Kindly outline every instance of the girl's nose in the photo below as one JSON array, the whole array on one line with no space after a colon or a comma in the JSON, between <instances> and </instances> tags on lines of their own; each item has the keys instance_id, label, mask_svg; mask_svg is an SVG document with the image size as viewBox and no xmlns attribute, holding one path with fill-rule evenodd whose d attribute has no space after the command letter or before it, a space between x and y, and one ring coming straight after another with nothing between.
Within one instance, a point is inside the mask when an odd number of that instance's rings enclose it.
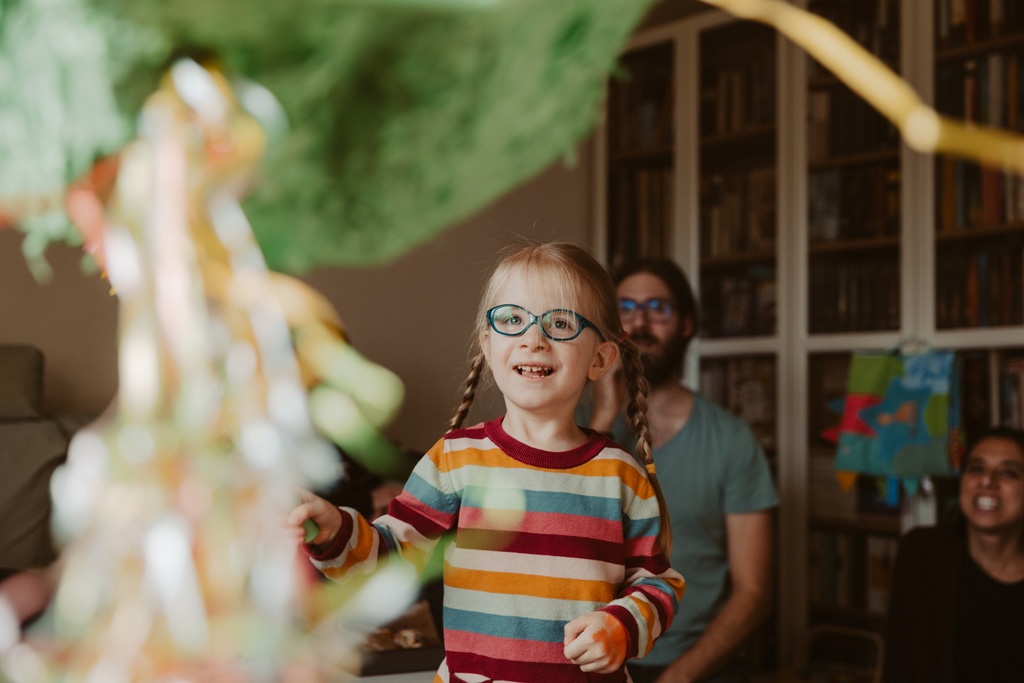
<instances>
[{"instance_id":1,"label":"girl's nose","mask_svg":"<svg viewBox=\"0 0 1024 683\"><path fill-rule=\"evenodd\" d=\"M543 333L538 322L533 322L526 330L521 337L523 345L531 348L535 348L547 345L548 339Z\"/></svg>"}]
</instances>

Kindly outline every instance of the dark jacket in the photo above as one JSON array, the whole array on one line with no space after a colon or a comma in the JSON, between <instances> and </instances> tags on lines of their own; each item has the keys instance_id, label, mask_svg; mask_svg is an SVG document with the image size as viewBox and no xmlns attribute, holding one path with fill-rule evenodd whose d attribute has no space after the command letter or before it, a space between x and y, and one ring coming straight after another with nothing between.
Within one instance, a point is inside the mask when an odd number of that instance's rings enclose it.
<instances>
[{"instance_id":1,"label":"dark jacket","mask_svg":"<svg viewBox=\"0 0 1024 683\"><path fill-rule=\"evenodd\" d=\"M913 529L900 541L894 569L892 590L885 635L884 683L954 683L955 620L957 587L966 545L966 535L963 524L954 522L935 527Z\"/></svg>"}]
</instances>

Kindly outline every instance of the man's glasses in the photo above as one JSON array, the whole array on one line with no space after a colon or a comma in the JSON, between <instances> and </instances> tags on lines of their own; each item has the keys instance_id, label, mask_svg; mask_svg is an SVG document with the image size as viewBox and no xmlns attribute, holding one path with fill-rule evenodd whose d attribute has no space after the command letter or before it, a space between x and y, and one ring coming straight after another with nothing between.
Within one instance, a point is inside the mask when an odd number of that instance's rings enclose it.
<instances>
[{"instance_id":1,"label":"man's glasses","mask_svg":"<svg viewBox=\"0 0 1024 683\"><path fill-rule=\"evenodd\" d=\"M663 298L652 298L642 302L627 298L620 298L618 302L620 318L625 322L630 322L638 318L642 312L646 311L649 319L657 321L666 321L670 319L675 311L673 302L669 299Z\"/></svg>"},{"instance_id":2,"label":"man's glasses","mask_svg":"<svg viewBox=\"0 0 1024 683\"><path fill-rule=\"evenodd\" d=\"M567 309L552 309L538 316L517 305L501 304L486 311L486 317L492 329L499 334L506 336L522 336L532 324L537 323L544 336L555 341L568 341L577 337L585 328L590 327L604 340L603 336L595 325L574 311Z\"/></svg>"}]
</instances>

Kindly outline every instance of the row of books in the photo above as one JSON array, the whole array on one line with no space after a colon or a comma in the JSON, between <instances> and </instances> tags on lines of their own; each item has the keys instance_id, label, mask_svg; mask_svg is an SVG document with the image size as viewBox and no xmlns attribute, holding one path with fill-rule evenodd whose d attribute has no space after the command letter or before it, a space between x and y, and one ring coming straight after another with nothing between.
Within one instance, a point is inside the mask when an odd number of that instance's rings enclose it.
<instances>
[{"instance_id":1,"label":"row of books","mask_svg":"<svg viewBox=\"0 0 1024 683\"><path fill-rule=\"evenodd\" d=\"M967 250L955 244L938 252L936 267L936 326L941 329L1020 325L1024 320L1024 303L1022 295L1022 259L1024 255L1020 239L1007 245L1005 239L995 245Z\"/></svg>"},{"instance_id":2,"label":"row of books","mask_svg":"<svg viewBox=\"0 0 1024 683\"><path fill-rule=\"evenodd\" d=\"M974 43L1018 32L1024 31L1024 5L1018 0L936 0L936 36L937 46L940 50Z\"/></svg>"},{"instance_id":3,"label":"row of books","mask_svg":"<svg viewBox=\"0 0 1024 683\"><path fill-rule=\"evenodd\" d=\"M707 174L700 178L700 236L702 257L712 257L755 252L769 252L774 250L776 235L776 173L773 167L740 171Z\"/></svg>"},{"instance_id":4,"label":"row of books","mask_svg":"<svg viewBox=\"0 0 1024 683\"><path fill-rule=\"evenodd\" d=\"M942 63L936 68L936 107L940 112L967 121L1016 130L1024 129L1024 91L1021 64L1024 54L1019 48L1010 52L992 52L982 57Z\"/></svg>"},{"instance_id":5,"label":"row of books","mask_svg":"<svg viewBox=\"0 0 1024 683\"><path fill-rule=\"evenodd\" d=\"M863 47L886 62L893 64L898 61L900 29L899 16L899 0L820 0L810 4L809 9L842 29ZM811 69L811 74L822 75L825 68L815 62L815 67Z\"/></svg>"},{"instance_id":6,"label":"row of books","mask_svg":"<svg viewBox=\"0 0 1024 683\"><path fill-rule=\"evenodd\" d=\"M1024 177L1008 172L958 159L943 157L937 161L936 185L938 229L939 233L954 233L975 229L993 228L1010 224L1024 223Z\"/></svg>"},{"instance_id":7,"label":"row of books","mask_svg":"<svg viewBox=\"0 0 1024 683\"><path fill-rule=\"evenodd\" d=\"M751 47L748 58L739 66L716 68L712 67L702 75L700 106L701 135L706 137L738 133L772 124L775 120L775 97L776 89L774 45L770 43L756 48Z\"/></svg>"},{"instance_id":8,"label":"row of books","mask_svg":"<svg viewBox=\"0 0 1024 683\"><path fill-rule=\"evenodd\" d=\"M894 163L834 168L810 172L808 179L808 235L811 244L870 239L898 235L900 230L900 171Z\"/></svg>"},{"instance_id":9,"label":"row of books","mask_svg":"<svg viewBox=\"0 0 1024 683\"><path fill-rule=\"evenodd\" d=\"M711 338L770 335L775 333L777 306L777 285L774 267L751 267L740 273L702 273L701 279L703 336Z\"/></svg>"},{"instance_id":10,"label":"row of books","mask_svg":"<svg viewBox=\"0 0 1024 683\"><path fill-rule=\"evenodd\" d=\"M1024 429L1024 356L1010 356L1005 358L999 373L1000 391L1000 424L1018 429Z\"/></svg>"},{"instance_id":11,"label":"row of books","mask_svg":"<svg viewBox=\"0 0 1024 683\"><path fill-rule=\"evenodd\" d=\"M619 255L624 258L638 256L660 257L669 255L672 218L673 196L673 173L671 168L630 167L618 167L612 171L611 180L609 242L609 253Z\"/></svg>"},{"instance_id":12,"label":"row of books","mask_svg":"<svg viewBox=\"0 0 1024 683\"><path fill-rule=\"evenodd\" d=\"M633 53L624 58L622 66L624 74L620 79L611 79L608 115L609 148L612 154L668 148L671 144L673 133L671 51L667 46L657 46Z\"/></svg>"},{"instance_id":13,"label":"row of books","mask_svg":"<svg viewBox=\"0 0 1024 683\"><path fill-rule=\"evenodd\" d=\"M969 350L958 352L959 373L962 390L961 397L962 417L966 438L969 442L992 424L994 408L999 424L1024 430L1024 348L1016 347L993 353L987 350ZM997 382L995 389L998 393L998 406L993 406L991 382ZM996 371L991 370L994 363Z\"/></svg>"},{"instance_id":14,"label":"row of books","mask_svg":"<svg viewBox=\"0 0 1024 683\"><path fill-rule=\"evenodd\" d=\"M898 133L894 126L861 98L846 87L838 84L833 86L815 87L808 93L808 161L813 164L855 155L897 149L899 141Z\"/></svg>"},{"instance_id":15,"label":"row of books","mask_svg":"<svg viewBox=\"0 0 1024 683\"><path fill-rule=\"evenodd\" d=\"M700 391L712 401L728 410L748 423L766 452L773 453L776 447L776 364L773 356L745 356L721 359L705 359L702 363L700 373Z\"/></svg>"},{"instance_id":16,"label":"row of books","mask_svg":"<svg viewBox=\"0 0 1024 683\"><path fill-rule=\"evenodd\" d=\"M886 612L891 594L893 570L898 544L898 538L817 531L812 531L809 536L809 596L812 607L863 610L882 616Z\"/></svg>"},{"instance_id":17,"label":"row of books","mask_svg":"<svg viewBox=\"0 0 1024 683\"><path fill-rule=\"evenodd\" d=\"M810 265L809 298L809 329L812 334L892 330L900 329L900 275L897 254L867 256L854 263L822 259L815 260Z\"/></svg>"}]
</instances>

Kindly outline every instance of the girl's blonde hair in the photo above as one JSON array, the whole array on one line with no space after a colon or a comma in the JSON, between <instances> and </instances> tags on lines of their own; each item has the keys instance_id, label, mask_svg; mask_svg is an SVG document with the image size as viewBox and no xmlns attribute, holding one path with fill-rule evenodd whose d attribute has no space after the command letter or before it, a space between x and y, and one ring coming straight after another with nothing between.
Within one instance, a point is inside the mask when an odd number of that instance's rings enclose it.
<instances>
[{"instance_id":1,"label":"girl's blonde hair","mask_svg":"<svg viewBox=\"0 0 1024 683\"><path fill-rule=\"evenodd\" d=\"M486 329L486 311L492 306L508 302L493 300L513 274L527 273L557 278L565 294L566 307L580 311L579 302L586 303L587 317L598 329L604 339L618 346L629 398L626 410L627 419L637 439L637 455L642 461L655 492L660 507L660 528L658 540L667 558L671 553L671 526L663 493L656 477L647 412L647 382L643 375L640 351L632 341L626 338L619 315L616 288L609 272L584 249L569 242L528 243L507 248L498 262L484 290L477 315L478 327L474 330L471 366L465 385L462 400L448 426L448 431L459 429L468 414L486 364L480 344L480 333Z\"/></svg>"}]
</instances>

